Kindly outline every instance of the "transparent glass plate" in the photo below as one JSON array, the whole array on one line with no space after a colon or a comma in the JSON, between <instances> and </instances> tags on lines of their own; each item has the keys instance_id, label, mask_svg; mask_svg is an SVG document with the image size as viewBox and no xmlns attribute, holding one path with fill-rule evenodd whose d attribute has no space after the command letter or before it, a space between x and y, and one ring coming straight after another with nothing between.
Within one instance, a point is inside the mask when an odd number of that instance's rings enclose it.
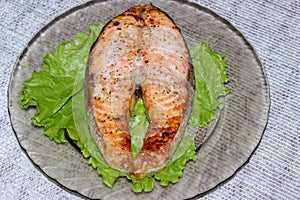
<instances>
[{"instance_id":1,"label":"transparent glass plate","mask_svg":"<svg viewBox=\"0 0 300 200\"><path fill-rule=\"evenodd\" d=\"M72 9L51 22L41 30L29 43L21 55L12 74L8 95L11 122L17 138L21 147L35 165L52 180L67 190L86 197L96 199L183 199L199 197L212 189L229 178L246 163L258 145L260 141L267 122L270 102L269 95L269 88L264 69L252 47L239 31L223 18L206 8L194 3L183 1L168 1L158 0L153 4L169 14L180 28L188 45L197 45L200 41L208 43L211 48L224 55L228 63L227 73L231 80L226 86L232 91L224 100L224 108L219 113L218 118L204 128L196 130L197 161L188 163L178 183L163 187L156 182L154 190L149 193L134 194L131 190L131 183L125 178L119 178L113 188L109 188L103 184L101 178L92 167L87 165L87 161L71 144L61 145L57 144L43 135L43 129L32 126L31 119L36 111L35 109L23 110L18 103L19 95L23 81L29 78L34 70L39 70L43 63L43 57L50 51L54 51L61 42L73 39L78 31L88 33L90 24L106 23L111 19L129 8L140 3L152 3L148 0L124 2L120 0L111 0L109 1L93 1Z\"/></svg>"}]
</instances>

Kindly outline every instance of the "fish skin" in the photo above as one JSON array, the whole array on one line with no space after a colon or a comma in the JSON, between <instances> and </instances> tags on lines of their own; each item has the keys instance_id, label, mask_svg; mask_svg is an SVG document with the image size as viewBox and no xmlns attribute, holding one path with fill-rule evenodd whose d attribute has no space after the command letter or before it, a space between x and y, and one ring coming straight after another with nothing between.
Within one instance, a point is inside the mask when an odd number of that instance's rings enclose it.
<instances>
[{"instance_id":1,"label":"fish skin","mask_svg":"<svg viewBox=\"0 0 300 200\"><path fill-rule=\"evenodd\" d=\"M141 4L126 11L109 22L101 32L91 51L88 62L86 78L86 98L90 130L105 160L110 167L133 174L140 179L165 167L181 139L184 133L192 106L194 83L191 61L187 47L179 29L167 15L152 5ZM150 123L145 136L144 145L136 157L132 157L129 126L128 124L132 110L137 98L136 91L138 90L144 102L147 112L147 117Z\"/></svg>"}]
</instances>

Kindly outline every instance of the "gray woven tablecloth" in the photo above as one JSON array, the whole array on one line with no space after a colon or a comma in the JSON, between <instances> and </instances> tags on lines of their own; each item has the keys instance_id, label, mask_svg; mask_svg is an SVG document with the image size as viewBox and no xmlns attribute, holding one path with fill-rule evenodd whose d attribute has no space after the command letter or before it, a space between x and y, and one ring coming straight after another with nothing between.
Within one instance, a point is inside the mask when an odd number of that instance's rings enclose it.
<instances>
[{"instance_id":1,"label":"gray woven tablecloth","mask_svg":"<svg viewBox=\"0 0 300 200\"><path fill-rule=\"evenodd\" d=\"M204 197L204 199L300 199L300 125L300 67L298 58L300 54L300 0L234 0L230 1L216 0L212 1L206 0L199 0L197 2L215 11L236 26L245 36L256 50L265 68L270 85L271 99L271 104L269 120L267 127L260 145L246 166L241 169L234 177ZM22 151L12 130L7 109L7 92L10 76L18 56L29 41L41 28L53 19L70 8L85 2L84 0L76 0L54 1L44 0L40 1L34 0L0 0L0 7L0 111L0 199L81 199L69 193L50 181L38 170L32 164Z\"/></svg>"}]
</instances>

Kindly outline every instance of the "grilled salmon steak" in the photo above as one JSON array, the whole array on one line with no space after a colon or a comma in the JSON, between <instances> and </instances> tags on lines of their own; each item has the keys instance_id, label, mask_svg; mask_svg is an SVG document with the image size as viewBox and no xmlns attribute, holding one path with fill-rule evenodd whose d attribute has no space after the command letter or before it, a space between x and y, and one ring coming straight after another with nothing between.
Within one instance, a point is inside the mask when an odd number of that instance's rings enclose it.
<instances>
[{"instance_id":1,"label":"grilled salmon steak","mask_svg":"<svg viewBox=\"0 0 300 200\"><path fill-rule=\"evenodd\" d=\"M193 97L193 75L190 56L187 47L179 29L167 15L152 5L142 4L132 8L110 21L103 29L91 50L88 63L86 77L86 98L89 123L90 130L106 162L111 167L134 175L140 179L165 167L181 139L184 133L190 113ZM129 123L131 112L138 97L142 97L146 109L149 125L144 140L144 144L140 152L134 158L131 151L131 141Z\"/></svg>"}]
</instances>

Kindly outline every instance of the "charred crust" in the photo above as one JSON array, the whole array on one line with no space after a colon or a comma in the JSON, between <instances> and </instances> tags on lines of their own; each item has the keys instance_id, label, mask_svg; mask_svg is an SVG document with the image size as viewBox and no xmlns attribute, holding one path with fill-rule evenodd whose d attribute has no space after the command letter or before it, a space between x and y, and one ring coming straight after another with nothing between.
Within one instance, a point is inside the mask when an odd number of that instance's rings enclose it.
<instances>
[{"instance_id":1,"label":"charred crust","mask_svg":"<svg viewBox=\"0 0 300 200\"><path fill-rule=\"evenodd\" d=\"M113 26L117 26L121 23L119 21L115 21L113 24Z\"/></svg>"},{"instance_id":2,"label":"charred crust","mask_svg":"<svg viewBox=\"0 0 300 200\"><path fill-rule=\"evenodd\" d=\"M150 18L149 21L150 24L153 24L154 23L154 19Z\"/></svg>"},{"instance_id":3,"label":"charred crust","mask_svg":"<svg viewBox=\"0 0 300 200\"><path fill-rule=\"evenodd\" d=\"M163 132L162 135L162 137L166 137L170 134L167 132Z\"/></svg>"},{"instance_id":4,"label":"charred crust","mask_svg":"<svg viewBox=\"0 0 300 200\"><path fill-rule=\"evenodd\" d=\"M170 118L166 124L166 126L161 129L158 133L152 136L145 138L143 149L145 151L156 151L161 149L167 146L174 138L177 132L180 125L180 122L179 117L174 117L176 118ZM155 130L153 127L152 130Z\"/></svg>"},{"instance_id":5,"label":"charred crust","mask_svg":"<svg viewBox=\"0 0 300 200\"><path fill-rule=\"evenodd\" d=\"M116 117L115 119L116 121L120 121L122 120L118 117Z\"/></svg>"},{"instance_id":6,"label":"charred crust","mask_svg":"<svg viewBox=\"0 0 300 200\"><path fill-rule=\"evenodd\" d=\"M130 151L131 147L131 140L129 135L123 134L123 138L122 139L118 144L121 148L122 149L128 151Z\"/></svg>"}]
</instances>

